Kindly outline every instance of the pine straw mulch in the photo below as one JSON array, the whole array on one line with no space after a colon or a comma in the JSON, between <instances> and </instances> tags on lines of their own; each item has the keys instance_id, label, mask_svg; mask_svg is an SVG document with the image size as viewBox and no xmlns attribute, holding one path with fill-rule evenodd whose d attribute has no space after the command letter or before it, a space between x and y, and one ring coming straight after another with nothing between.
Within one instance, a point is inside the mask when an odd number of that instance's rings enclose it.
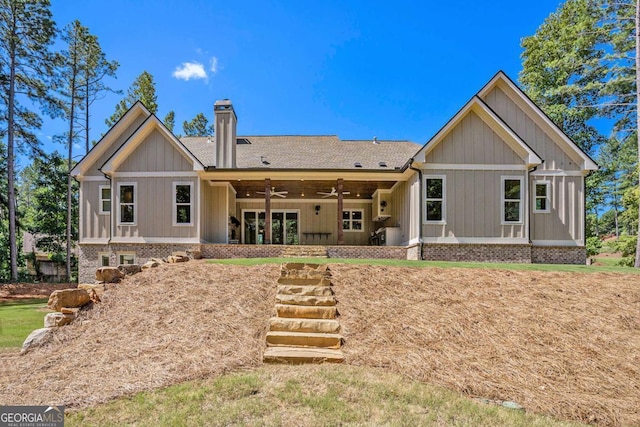
<instances>
[{"instance_id":1,"label":"pine straw mulch","mask_svg":"<svg viewBox=\"0 0 640 427\"><path fill-rule=\"evenodd\" d=\"M332 267L334 287L339 302L347 362L351 364L383 367L419 380L443 386L474 397L515 401L530 411L548 414L559 418L604 425L640 425L640 281L638 276L602 273L588 274L460 269L421 269L342 265Z\"/></svg>"},{"instance_id":2,"label":"pine straw mulch","mask_svg":"<svg viewBox=\"0 0 640 427\"><path fill-rule=\"evenodd\" d=\"M331 264L331 268L346 342L344 350L349 364L382 367L422 381L437 384L472 396L515 401L529 410L567 419L609 425L640 425L640 283L636 275L523 272L496 270L413 268ZM110 287L100 304L82 314L82 322L58 329L51 344L24 355L0 354L0 404L64 404L78 409L117 397L201 377L216 376L232 370L260 366L268 318L273 314L279 265L244 267L190 262L151 269Z\"/></svg>"}]
</instances>

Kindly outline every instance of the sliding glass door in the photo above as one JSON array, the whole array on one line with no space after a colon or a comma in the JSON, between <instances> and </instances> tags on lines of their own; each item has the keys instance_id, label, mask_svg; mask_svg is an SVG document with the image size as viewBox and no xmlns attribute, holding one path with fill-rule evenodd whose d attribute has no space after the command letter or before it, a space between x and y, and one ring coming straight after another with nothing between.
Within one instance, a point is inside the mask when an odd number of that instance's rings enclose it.
<instances>
[{"instance_id":1,"label":"sliding glass door","mask_svg":"<svg viewBox=\"0 0 640 427\"><path fill-rule=\"evenodd\" d=\"M278 244L295 245L299 244L299 211L295 210L271 210L271 244ZM264 231L265 225L265 214L264 210L243 210L243 244L265 244L265 235Z\"/></svg>"}]
</instances>

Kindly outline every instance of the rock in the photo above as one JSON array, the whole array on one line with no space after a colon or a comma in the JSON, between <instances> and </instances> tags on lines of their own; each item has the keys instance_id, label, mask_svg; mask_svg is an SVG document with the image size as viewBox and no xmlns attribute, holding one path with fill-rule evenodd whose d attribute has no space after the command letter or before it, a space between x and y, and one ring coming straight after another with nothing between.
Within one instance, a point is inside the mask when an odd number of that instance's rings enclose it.
<instances>
[{"instance_id":1,"label":"rock","mask_svg":"<svg viewBox=\"0 0 640 427\"><path fill-rule=\"evenodd\" d=\"M149 260L157 263L159 264L159 265L167 262L165 261L167 260L160 258L152 258Z\"/></svg>"},{"instance_id":2,"label":"rock","mask_svg":"<svg viewBox=\"0 0 640 427\"><path fill-rule=\"evenodd\" d=\"M76 318L76 314L74 313L54 312L56 313L50 313L45 316L44 321L44 328L60 327L69 324ZM65 311L64 307L62 310Z\"/></svg>"},{"instance_id":3,"label":"rock","mask_svg":"<svg viewBox=\"0 0 640 427\"><path fill-rule=\"evenodd\" d=\"M101 302L101 299L97 293L94 289L92 289L88 291L90 299L92 303L97 303Z\"/></svg>"},{"instance_id":4,"label":"rock","mask_svg":"<svg viewBox=\"0 0 640 427\"><path fill-rule=\"evenodd\" d=\"M142 266L142 270L143 269L155 268L159 266L159 264L157 261L151 260L149 261L148 261Z\"/></svg>"},{"instance_id":5,"label":"rock","mask_svg":"<svg viewBox=\"0 0 640 427\"><path fill-rule=\"evenodd\" d=\"M506 408L518 410L524 410L524 408L522 406L515 402L511 401L504 401L503 403L502 401L502 406Z\"/></svg>"},{"instance_id":6,"label":"rock","mask_svg":"<svg viewBox=\"0 0 640 427\"><path fill-rule=\"evenodd\" d=\"M123 273L116 267L101 267L96 270L96 280L100 282L111 283L118 283L121 279L125 277L124 273Z\"/></svg>"},{"instance_id":7,"label":"rock","mask_svg":"<svg viewBox=\"0 0 640 427\"><path fill-rule=\"evenodd\" d=\"M106 290L106 286L103 284L79 284L77 289L83 289L90 293L91 289L92 291L93 289L100 298Z\"/></svg>"},{"instance_id":8,"label":"rock","mask_svg":"<svg viewBox=\"0 0 640 427\"><path fill-rule=\"evenodd\" d=\"M119 270L126 275L133 275L141 272L142 270L141 266L137 264L129 264L127 265L122 265L118 266L118 270Z\"/></svg>"},{"instance_id":9,"label":"rock","mask_svg":"<svg viewBox=\"0 0 640 427\"><path fill-rule=\"evenodd\" d=\"M61 309L61 313L66 314L70 314L76 316L80 310L80 308L70 308L64 307L62 308Z\"/></svg>"},{"instance_id":10,"label":"rock","mask_svg":"<svg viewBox=\"0 0 640 427\"><path fill-rule=\"evenodd\" d=\"M44 345L48 342L53 332L53 328L40 328L42 329L37 329L30 333L22 345L21 354L23 354L29 351L34 348Z\"/></svg>"},{"instance_id":11,"label":"rock","mask_svg":"<svg viewBox=\"0 0 640 427\"><path fill-rule=\"evenodd\" d=\"M185 255L192 259L197 260L202 259L202 256L201 251L197 250L188 250Z\"/></svg>"},{"instance_id":12,"label":"rock","mask_svg":"<svg viewBox=\"0 0 640 427\"><path fill-rule=\"evenodd\" d=\"M178 263L185 262L189 261L189 258L187 256L177 255L170 255L172 256L168 256L167 259L168 263Z\"/></svg>"},{"instance_id":13,"label":"rock","mask_svg":"<svg viewBox=\"0 0 640 427\"><path fill-rule=\"evenodd\" d=\"M90 297L87 291L83 289L66 289L62 290L57 290L51 293L47 306L54 311L59 311L63 307L67 307L71 308L83 306L90 302Z\"/></svg>"}]
</instances>

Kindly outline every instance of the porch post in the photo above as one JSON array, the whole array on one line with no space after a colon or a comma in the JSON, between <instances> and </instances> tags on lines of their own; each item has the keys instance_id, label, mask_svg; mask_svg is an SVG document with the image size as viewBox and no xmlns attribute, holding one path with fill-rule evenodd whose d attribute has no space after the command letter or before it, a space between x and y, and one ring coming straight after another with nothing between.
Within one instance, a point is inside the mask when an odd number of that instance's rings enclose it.
<instances>
[{"instance_id":1,"label":"porch post","mask_svg":"<svg viewBox=\"0 0 640 427\"><path fill-rule=\"evenodd\" d=\"M337 179L337 245L344 245L344 233L342 225L343 205L343 179Z\"/></svg>"},{"instance_id":2,"label":"porch post","mask_svg":"<svg viewBox=\"0 0 640 427\"><path fill-rule=\"evenodd\" d=\"M265 239L264 244L271 244L271 220L270 203L271 185L270 178L266 178L265 181Z\"/></svg>"}]
</instances>

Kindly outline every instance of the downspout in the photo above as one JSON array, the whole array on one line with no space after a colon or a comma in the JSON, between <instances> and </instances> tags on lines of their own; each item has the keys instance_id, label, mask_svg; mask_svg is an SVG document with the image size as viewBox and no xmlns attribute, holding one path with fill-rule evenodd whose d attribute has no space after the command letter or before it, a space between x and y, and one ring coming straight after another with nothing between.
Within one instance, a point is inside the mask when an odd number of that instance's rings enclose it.
<instances>
[{"instance_id":1,"label":"downspout","mask_svg":"<svg viewBox=\"0 0 640 427\"><path fill-rule=\"evenodd\" d=\"M423 224L423 207L422 203L423 185L423 177L422 170L412 166L414 160L413 156L409 161L409 169L413 170L417 172L419 177L419 231L418 235L419 239L419 259L424 261L423 252L423 240L422 236Z\"/></svg>"},{"instance_id":2,"label":"downspout","mask_svg":"<svg viewBox=\"0 0 640 427\"><path fill-rule=\"evenodd\" d=\"M532 182L531 177L531 173L536 171L538 166L535 166L527 171L527 181L529 188L529 194L527 195L528 199L526 205L528 208L527 210L528 222L527 226L528 230L528 240L530 245L532 246L531 231L532 214L534 206L531 205L532 200L535 204L535 195L533 199L530 197L535 191L535 183L533 190L529 184Z\"/></svg>"}]
</instances>

